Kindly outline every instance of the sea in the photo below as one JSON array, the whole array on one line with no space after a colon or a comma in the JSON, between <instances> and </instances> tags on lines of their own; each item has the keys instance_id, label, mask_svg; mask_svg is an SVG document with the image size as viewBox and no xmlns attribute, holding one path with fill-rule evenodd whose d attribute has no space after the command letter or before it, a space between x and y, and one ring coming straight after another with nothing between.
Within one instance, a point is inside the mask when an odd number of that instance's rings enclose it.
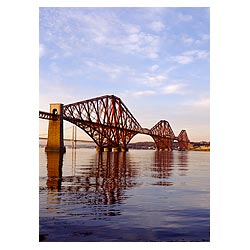
<instances>
[{"instance_id":1,"label":"sea","mask_svg":"<svg viewBox=\"0 0 250 250\"><path fill-rule=\"evenodd\" d=\"M46 242L210 242L210 152L190 151L171 151L139 150L131 149L127 152L96 152L93 143L78 143L75 148L68 143L65 154L51 153L45 153L44 140L40 140L39 155L39 242Z\"/></svg>"}]
</instances>

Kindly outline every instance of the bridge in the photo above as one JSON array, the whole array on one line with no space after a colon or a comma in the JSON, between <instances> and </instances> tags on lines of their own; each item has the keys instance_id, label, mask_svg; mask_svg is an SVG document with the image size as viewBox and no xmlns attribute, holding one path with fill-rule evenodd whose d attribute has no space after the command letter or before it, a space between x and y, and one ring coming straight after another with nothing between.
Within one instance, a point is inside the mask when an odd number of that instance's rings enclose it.
<instances>
[{"instance_id":1,"label":"bridge","mask_svg":"<svg viewBox=\"0 0 250 250\"><path fill-rule=\"evenodd\" d=\"M112 95L107 95L98 97L70 104L65 105L58 103L54 104L50 104L50 112L39 111L39 118L49 120L48 135L47 145L45 149L47 151L61 151L65 152L63 137L63 119L75 125L86 132L93 140L96 144L96 151L128 151L127 145L136 134L145 134L151 136L155 143L157 150L172 150L173 141L178 141L178 150L188 150L189 139L185 129L181 131L176 137L168 121L164 120L161 120L155 125L151 129L143 128L138 122L119 97Z\"/></svg>"}]
</instances>

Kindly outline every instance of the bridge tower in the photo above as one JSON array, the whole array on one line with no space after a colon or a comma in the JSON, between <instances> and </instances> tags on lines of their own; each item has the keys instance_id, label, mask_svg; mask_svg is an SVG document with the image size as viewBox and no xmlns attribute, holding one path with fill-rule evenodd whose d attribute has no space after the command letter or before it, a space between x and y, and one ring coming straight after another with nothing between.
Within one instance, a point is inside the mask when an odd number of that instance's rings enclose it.
<instances>
[{"instance_id":1,"label":"bridge tower","mask_svg":"<svg viewBox=\"0 0 250 250\"><path fill-rule=\"evenodd\" d=\"M184 151L189 149L189 143L190 143L186 130L182 130L178 136L177 138L178 142L178 150L180 151Z\"/></svg>"},{"instance_id":2,"label":"bridge tower","mask_svg":"<svg viewBox=\"0 0 250 250\"><path fill-rule=\"evenodd\" d=\"M172 147L173 141L175 137L174 133L169 123L165 120L160 120L155 126L150 129L150 134L154 140L155 141L156 149L160 151L172 151Z\"/></svg>"},{"instance_id":3,"label":"bridge tower","mask_svg":"<svg viewBox=\"0 0 250 250\"><path fill-rule=\"evenodd\" d=\"M63 104L57 103L53 103L55 104L50 104L50 113L56 115L54 120L49 120L48 135L47 145L45 149L46 152L56 152L65 153L66 151L66 149L64 145L63 134Z\"/></svg>"}]
</instances>

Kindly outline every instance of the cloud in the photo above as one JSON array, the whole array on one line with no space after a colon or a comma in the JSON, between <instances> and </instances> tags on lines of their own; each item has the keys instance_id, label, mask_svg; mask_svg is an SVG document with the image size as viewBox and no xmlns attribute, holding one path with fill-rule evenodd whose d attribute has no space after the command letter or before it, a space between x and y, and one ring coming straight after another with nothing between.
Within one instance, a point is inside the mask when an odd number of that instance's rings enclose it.
<instances>
[{"instance_id":1,"label":"cloud","mask_svg":"<svg viewBox=\"0 0 250 250\"><path fill-rule=\"evenodd\" d=\"M140 33L128 34L120 34L117 36L112 37L114 38L107 37L111 46L109 48L113 49L114 50L118 50L123 53L135 55L133 54L139 54L143 56L147 57L151 59L155 59L158 58L158 54L160 49L160 39L158 36L154 35L144 32L138 32Z\"/></svg>"},{"instance_id":2,"label":"cloud","mask_svg":"<svg viewBox=\"0 0 250 250\"><path fill-rule=\"evenodd\" d=\"M157 91L153 90L143 90L139 91L131 90L124 90L124 91L119 93L119 95L122 99L137 98L143 97L156 95L157 93Z\"/></svg>"},{"instance_id":3,"label":"cloud","mask_svg":"<svg viewBox=\"0 0 250 250\"><path fill-rule=\"evenodd\" d=\"M204 97L206 98L203 98L193 102L192 105L192 106L197 107L206 108L210 107L210 98L208 97Z\"/></svg>"},{"instance_id":4,"label":"cloud","mask_svg":"<svg viewBox=\"0 0 250 250\"><path fill-rule=\"evenodd\" d=\"M201 34L200 37L200 39L197 39L194 41L195 45L199 45L209 42L210 38L211 37L207 34Z\"/></svg>"},{"instance_id":5,"label":"cloud","mask_svg":"<svg viewBox=\"0 0 250 250\"><path fill-rule=\"evenodd\" d=\"M154 31L155 32L160 32L164 30L165 26L161 21L154 21L149 24L150 29Z\"/></svg>"},{"instance_id":6,"label":"cloud","mask_svg":"<svg viewBox=\"0 0 250 250\"><path fill-rule=\"evenodd\" d=\"M139 76L135 76L133 80L140 84L143 84L148 86L153 87L161 86L168 78L168 76L163 74L154 74L144 73Z\"/></svg>"},{"instance_id":7,"label":"cloud","mask_svg":"<svg viewBox=\"0 0 250 250\"><path fill-rule=\"evenodd\" d=\"M195 60L204 59L208 58L209 54L209 52L205 50L192 50L184 52L182 54L175 56L170 57L170 61L171 60L180 64L188 64L194 62Z\"/></svg>"},{"instance_id":8,"label":"cloud","mask_svg":"<svg viewBox=\"0 0 250 250\"><path fill-rule=\"evenodd\" d=\"M191 21L193 19L192 15L187 15L180 13L178 16L178 20L180 21L187 22Z\"/></svg>"},{"instance_id":9,"label":"cloud","mask_svg":"<svg viewBox=\"0 0 250 250\"><path fill-rule=\"evenodd\" d=\"M192 45L194 43L194 39L191 37L185 34L184 35L183 34L181 38L183 42L183 43L187 45Z\"/></svg>"},{"instance_id":10,"label":"cloud","mask_svg":"<svg viewBox=\"0 0 250 250\"><path fill-rule=\"evenodd\" d=\"M157 71L159 69L159 65L155 64L150 67L150 71L153 72Z\"/></svg>"},{"instance_id":11,"label":"cloud","mask_svg":"<svg viewBox=\"0 0 250 250\"><path fill-rule=\"evenodd\" d=\"M194 61L194 58L191 56L180 55L178 56L173 56L172 55L171 60L180 64L188 64Z\"/></svg>"},{"instance_id":12,"label":"cloud","mask_svg":"<svg viewBox=\"0 0 250 250\"><path fill-rule=\"evenodd\" d=\"M131 23L128 19L124 20L119 13L107 8L102 11L93 11L90 9L86 11L82 9L57 9L52 13L42 12L41 19L41 29L42 37L48 42L52 43L65 54L73 56L75 54L84 53L82 54L90 53L97 50L104 49L112 50L121 53L134 55L138 54L151 59L156 59L160 50L160 37L145 30L143 32L139 25ZM161 31L164 25L160 22L152 22L151 25L155 31Z\"/></svg>"},{"instance_id":13,"label":"cloud","mask_svg":"<svg viewBox=\"0 0 250 250\"><path fill-rule=\"evenodd\" d=\"M185 94L186 92L184 88L185 88L186 84L181 83L178 83L174 84L168 85L162 88L162 92L165 94Z\"/></svg>"},{"instance_id":14,"label":"cloud","mask_svg":"<svg viewBox=\"0 0 250 250\"><path fill-rule=\"evenodd\" d=\"M151 76L147 76L146 79L148 81L149 85L154 86L158 86L165 82L168 78L168 77L164 75L162 75L158 74L160 75Z\"/></svg>"},{"instance_id":15,"label":"cloud","mask_svg":"<svg viewBox=\"0 0 250 250\"><path fill-rule=\"evenodd\" d=\"M39 44L39 58L42 58L45 54L45 48L43 44Z\"/></svg>"},{"instance_id":16,"label":"cloud","mask_svg":"<svg viewBox=\"0 0 250 250\"><path fill-rule=\"evenodd\" d=\"M148 96L156 94L156 92L152 90L146 90L142 91L138 91L133 93L133 95L139 97L144 96Z\"/></svg>"},{"instance_id":17,"label":"cloud","mask_svg":"<svg viewBox=\"0 0 250 250\"><path fill-rule=\"evenodd\" d=\"M100 62L96 62L89 60L85 61L84 60L84 64L96 72L96 71L100 71L103 72L108 75L108 77L112 79L116 79L123 76L123 74L129 75L133 75L134 73L132 69L128 66L120 66L112 64L107 64Z\"/></svg>"},{"instance_id":18,"label":"cloud","mask_svg":"<svg viewBox=\"0 0 250 250\"><path fill-rule=\"evenodd\" d=\"M208 51L204 50L192 50L190 51L184 52L183 55L187 56L191 56L198 59L204 59L208 57L209 53Z\"/></svg>"},{"instance_id":19,"label":"cloud","mask_svg":"<svg viewBox=\"0 0 250 250\"><path fill-rule=\"evenodd\" d=\"M139 25L135 25L126 23L127 24L123 24L122 26L126 33L130 34L139 33L141 29Z\"/></svg>"}]
</instances>

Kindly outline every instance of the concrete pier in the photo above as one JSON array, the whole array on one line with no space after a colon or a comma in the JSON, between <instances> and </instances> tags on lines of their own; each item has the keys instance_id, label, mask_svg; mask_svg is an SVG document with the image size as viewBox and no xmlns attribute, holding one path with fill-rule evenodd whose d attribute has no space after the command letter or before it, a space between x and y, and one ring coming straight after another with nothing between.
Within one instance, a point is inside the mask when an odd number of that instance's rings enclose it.
<instances>
[{"instance_id":1,"label":"concrete pier","mask_svg":"<svg viewBox=\"0 0 250 250\"><path fill-rule=\"evenodd\" d=\"M45 147L45 151L48 152L58 152L65 153L66 151L66 149L64 145L63 134L63 119L62 114L63 108L63 104L57 103L53 104L50 104L50 113L56 114L59 115L59 118L55 120L49 120L48 135L47 146Z\"/></svg>"},{"instance_id":2,"label":"concrete pier","mask_svg":"<svg viewBox=\"0 0 250 250\"><path fill-rule=\"evenodd\" d=\"M108 147L104 147L103 151L106 152L111 152L112 150L112 148Z\"/></svg>"},{"instance_id":3,"label":"concrete pier","mask_svg":"<svg viewBox=\"0 0 250 250\"><path fill-rule=\"evenodd\" d=\"M127 152L128 150L128 148L126 147L121 147L121 152Z\"/></svg>"},{"instance_id":4,"label":"concrete pier","mask_svg":"<svg viewBox=\"0 0 250 250\"><path fill-rule=\"evenodd\" d=\"M112 150L112 152L120 152L120 148L118 147L113 147Z\"/></svg>"},{"instance_id":5,"label":"concrete pier","mask_svg":"<svg viewBox=\"0 0 250 250\"><path fill-rule=\"evenodd\" d=\"M99 152L126 152L129 150L127 149L129 148L120 146L118 147L102 147L96 146L96 151Z\"/></svg>"}]
</instances>

